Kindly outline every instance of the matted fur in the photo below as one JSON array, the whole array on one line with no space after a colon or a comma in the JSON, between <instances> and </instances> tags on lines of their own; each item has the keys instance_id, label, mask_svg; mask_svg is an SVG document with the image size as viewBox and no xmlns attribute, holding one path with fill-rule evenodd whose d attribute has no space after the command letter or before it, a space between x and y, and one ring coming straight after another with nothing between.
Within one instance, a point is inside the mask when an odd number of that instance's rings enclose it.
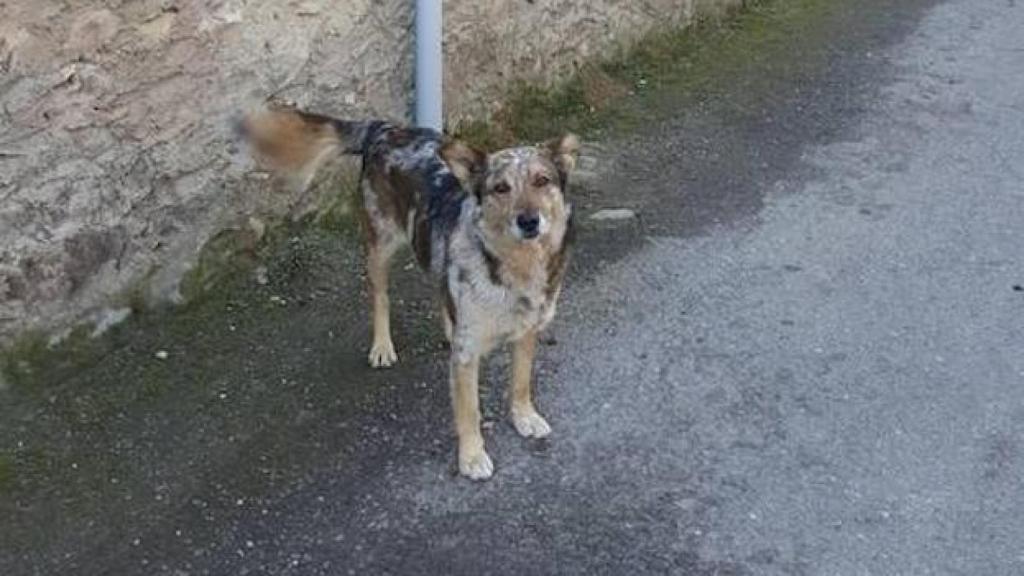
<instances>
[{"instance_id":1,"label":"matted fur","mask_svg":"<svg viewBox=\"0 0 1024 576\"><path fill-rule=\"evenodd\" d=\"M494 471L480 432L478 381L480 360L502 342L514 343L511 391L511 414L516 431L527 437L544 437L551 429L534 407L530 383L536 336L554 317L567 262L572 228L571 209L564 196L568 174L573 169L579 145L575 136L567 135L541 145L506 149L488 155L428 129L398 127L385 122L351 122L289 109L274 109L248 117L242 126L257 155L275 169L308 180L324 159L341 152L361 155L362 218L366 229L367 259L373 311L373 339L368 360L373 367L390 367L397 359L390 331L388 276L390 258L404 241L410 243L421 267L437 279L445 333L451 343L451 383L460 473L474 479L487 479Z\"/></svg>"}]
</instances>

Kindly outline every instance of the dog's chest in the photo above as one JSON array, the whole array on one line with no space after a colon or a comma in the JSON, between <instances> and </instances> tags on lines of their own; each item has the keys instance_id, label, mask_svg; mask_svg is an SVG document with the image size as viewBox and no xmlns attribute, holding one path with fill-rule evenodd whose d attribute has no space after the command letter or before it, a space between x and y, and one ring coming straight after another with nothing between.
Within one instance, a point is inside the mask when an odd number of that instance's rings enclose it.
<instances>
[{"instance_id":1,"label":"dog's chest","mask_svg":"<svg viewBox=\"0 0 1024 576\"><path fill-rule=\"evenodd\" d=\"M477 273L464 278L455 291L460 325L465 331L481 341L497 344L507 340L515 340L530 331L541 330L553 319L556 302L545 293L545 277L537 277L531 281L512 286L493 282L483 269Z\"/></svg>"},{"instance_id":2,"label":"dog's chest","mask_svg":"<svg viewBox=\"0 0 1024 576\"><path fill-rule=\"evenodd\" d=\"M497 338L504 338L517 339L525 333L532 330L542 330L553 317L553 305L544 295L542 290L526 290L504 289L502 312L495 317L495 329Z\"/></svg>"}]
</instances>

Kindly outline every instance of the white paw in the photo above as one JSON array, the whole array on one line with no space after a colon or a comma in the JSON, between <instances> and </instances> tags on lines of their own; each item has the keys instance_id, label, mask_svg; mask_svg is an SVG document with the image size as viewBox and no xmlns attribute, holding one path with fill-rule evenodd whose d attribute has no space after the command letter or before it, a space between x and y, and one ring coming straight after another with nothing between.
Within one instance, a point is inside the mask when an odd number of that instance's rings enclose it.
<instances>
[{"instance_id":1,"label":"white paw","mask_svg":"<svg viewBox=\"0 0 1024 576\"><path fill-rule=\"evenodd\" d=\"M376 368L384 368L392 366L397 360L397 356L392 342L389 339L388 341L375 343L369 352L368 359L370 366Z\"/></svg>"},{"instance_id":2,"label":"white paw","mask_svg":"<svg viewBox=\"0 0 1024 576\"><path fill-rule=\"evenodd\" d=\"M459 459L459 470L461 474L473 480L480 481L489 479L493 474L494 467L491 459L484 449L479 450L467 455L460 454Z\"/></svg>"},{"instance_id":3,"label":"white paw","mask_svg":"<svg viewBox=\"0 0 1024 576\"><path fill-rule=\"evenodd\" d=\"M527 438L543 438L548 436L552 431L550 426L542 416L534 410L513 412L512 418L514 426L520 435Z\"/></svg>"}]
</instances>

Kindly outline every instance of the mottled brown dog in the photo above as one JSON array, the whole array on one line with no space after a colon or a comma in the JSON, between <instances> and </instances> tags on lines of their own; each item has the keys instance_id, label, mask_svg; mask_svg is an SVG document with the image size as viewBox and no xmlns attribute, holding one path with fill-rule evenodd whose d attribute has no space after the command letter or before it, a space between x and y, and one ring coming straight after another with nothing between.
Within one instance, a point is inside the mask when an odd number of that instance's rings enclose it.
<instances>
[{"instance_id":1,"label":"mottled brown dog","mask_svg":"<svg viewBox=\"0 0 1024 576\"><path fill-rule=\"evenodd\" d=\"M283 171L309 175L323 159L342 152L362 156L361 188L373 313L373 339L368 360L373 367L388 367L398 360L391 337L388 290L389 260L403 242L410 242L420 265L437 279L445 333L451 344L451 391L458 442L459 471L477 481L491 477L494 468L480 433L478 381L481 359L497 346L510 340L514 345L511 387L511 419L517 431L525 437L546 437L552 430L535 408L531 396L531 374L537 336L552 320L562 284L571 236L571 210L563 194L578 151L577 139L569 134L536 147L529 146L507 149L487 155L429 129L399 127L383 122L351 122L289 109L277 109L248 117L243 128L258 155Z\"/></svg>"}]
</instances>

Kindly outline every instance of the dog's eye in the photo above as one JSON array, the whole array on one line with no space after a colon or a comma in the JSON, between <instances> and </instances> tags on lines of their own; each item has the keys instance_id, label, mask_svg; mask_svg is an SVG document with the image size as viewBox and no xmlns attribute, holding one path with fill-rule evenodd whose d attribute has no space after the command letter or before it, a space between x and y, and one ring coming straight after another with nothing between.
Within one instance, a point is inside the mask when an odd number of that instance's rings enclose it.
<instances>
[{"instance_id":1,"label":"dog's eye","mask_svg":"<svg viewBox=\"0 0 1024 576\"><path fill-rule=\"evenodd\" d=\"M502 195L509 193L511 189L507 183L503 182L498 182L500 183L495 184L493 188L493 192L497 194Z\"/></svg>"},{"instance_id":2,"label":"dog's eye","mask_svg":"<svg viewBox=\"0 0 1024 576\"><path fill-rule=\"evenodd\" d=\"M544 187L550 184L550 180L547 176L543 175L538 175L533 182L534 187Z\"/></svg>"}]
</instances>

